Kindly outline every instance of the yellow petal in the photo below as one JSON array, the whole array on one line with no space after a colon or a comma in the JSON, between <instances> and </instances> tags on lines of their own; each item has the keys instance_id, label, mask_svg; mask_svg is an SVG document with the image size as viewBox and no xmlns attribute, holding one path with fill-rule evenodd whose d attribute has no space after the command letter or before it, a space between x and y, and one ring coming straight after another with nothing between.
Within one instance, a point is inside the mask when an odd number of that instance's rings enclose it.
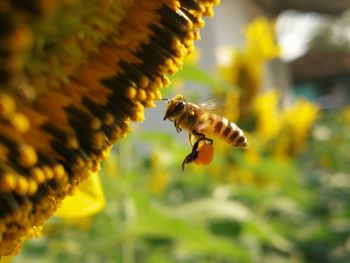
<instances>
[{"instance_id":1,"label":"yellow petal","mask_svg":"<svg viewBox=\"0 0 350 263\"><path fill-rule=\"evenodd\" d=\"M55 215L64 218L76 218L85 217L93 215L97 213L103 209L105 205L105 199L99 177L97 173L93 173L84 181L78 186L73 195L68 197L64 200L61 208L56 211Z\"/></svg>"},{"instance_id":2,"label":"yellow petal","mask_svg":"<svg viewBox=\"0 0 350 263\"><path fill-rule=\"evenodd\" d=\"M4 256L6 257L1 257L0 262L1 263L10 263L12 258L14 257L12 256Z\"/></svg>"}]
</instances>

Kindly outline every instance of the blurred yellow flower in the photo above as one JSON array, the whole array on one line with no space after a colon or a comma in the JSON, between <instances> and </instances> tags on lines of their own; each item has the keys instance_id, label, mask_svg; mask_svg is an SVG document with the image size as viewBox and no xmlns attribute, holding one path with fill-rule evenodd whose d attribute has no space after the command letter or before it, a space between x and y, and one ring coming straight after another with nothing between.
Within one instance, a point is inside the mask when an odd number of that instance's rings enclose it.
<instances>
[{"instance_id":1,"label":"blurred yellow flower","mask_svg":"<svg viewBox=\"0 0 350 263\"><path fill-rule=\"evenodd\" d=\"M281 50L276 41L275 36L275 22L269 22L265 17L259 17L249 24L249 25L245 31L246 43L246 53L253 57L256 60L264 61L265 60L269 60L275 58L279 56L281 52Z\"/></svg>"},{"instance_id":2,"label":"blurred yellow flower","mask_svg":"<svg viewBox=\"0 0 350 263\"><path fill-rule=\"evenodd\" d=\"M285 161L289 159L290 157L291 136L289 133L281 132L276 138L276 142L272 145L272 149L271 149L273 154L276 159L277 160L281 161Z\"/></svg>"},{"instance_id":3,"label":"blurred yellow flower","mask_svg":"<svg viewBox=\"0 0 350 263\"><path fill-rule=\"evenodd\" d=\"M232 91L234 92L229 92L226 97L225 100L224 104L225 106L223 110L224 112L223 111L224 116L228 118L231 121L236 122L239 118L240 112L239 103L239 99L240 97L238 92L236 92Z\"/></svg>"},{"instance_id":4,"label":"blurred yellow flower","mask_svg":"<svg viewBox=\"0 0 350 263\"><path fill-rule=\"evenodd\" d=\"M256 132L257 136L261 139L268 140L274 137L281 129L280 110L278 107L278 104L280 97L279 93L275 89L269 91L262 95L256 97L254 103L254 110L257 116L257 121Z\"/></svg>"},{"instance_id":5,"label":"blurred yellow flower","mask_svg":"<svg viewBox=\"0 0 350 263\"><path fill-rule=\"evenodd\" d=\"M316 104L304 99L298 99L294 104L283 109L279 107L280 94L275 90L271 90L263 94L255 97L253 106L256 119L256 127L254 132L259 140L264 145L265 143L265 150L272 150L275 156L281 159L286 159L291 154L293 155L299 153L302 149L308 135L311 127L317 117L318 111L318 107ZM271 142L272 139L274 144L266 144L267 142Z\"/></svg>"},{"instance_id":6,"label":"blurred yellow flower","mask_svg":"<svg viewBox=\"0 0 350 263\"><path fill-rule=\"evenodd\" d=\"M342 121L343 119L346 123L350 123L350 106L348 106L344 108L341 115Z\"/></svg>"},{"instance_id":7,"label":"blurred yellow flower","mask_svg":"<svg viewBox=\"0 0 350 263\"><path fill-rule=\"evenodd\" d=\"M164 194L170 181L170 174L166 171L171 163L171 156L168 152L163 146L159 146L154 149L151 154L151 160L152 174L148 182L148 189L150 193L156 196L160 196Z\"/></svg>"},{"instance_id":8,"label":"blurred yellow flower","mask_svg":"<svg viewBox=\"0 0 350 263\"><path fill-rule=\"evenodd\" d=\"M219 69L218 70L222 77L233 86L238 86L241 90L239 104L240 112L242 116L247 115L251 110L253 99L258 93L262 86L263 78L264 65L267 61L278 57L280 53L280 48L275 40L274 27L274 23L264 18L258 18L247 26L245 34L246 38L244 50L239 50L232 48L223 47L218 50Z\"/></svg>"},{"instance_id":9,"label":"blurred yellow flower","mask_svg":"<svg viewBox=\"0 0 350 263\"><path fill-rule=\"evenodd\" d=\"M244 153L245 153L245 159L246 159L248 163L255 165L259 163L261 159L260 153L258 152L256 148L251 148L253 147L246 149Z\"/></svg>"},{"instance_id":10,"label":"blurred yellow flower","mask_svg":"<svg viewBox=\"0 0 350 263\"><path fill-rule=\"evenodd\" d=\"M238 179L238 183L244 185L253 185L255 184L255 180L254 175L252 172L252 171L245 169L240 169L238 173L237 172Z\"/></svg>"},{"instance_id":11,"label":"blurred yellow flower","mask_svg":"<svg viewBox=\"0 0 350 263\"><path fill-rule=\"evenodd\" d=\"M285 129L288 133L292 141L292 153L297 153L302 149L307 137L311 127L318 115L319 108L316 104L305 99L301 99L303 98L297 100L293 107L287 108L283 113L283 121L285 125Z\"/></svg>"},{"instance_id":12,"label":"blurred yellow flower","mask_svg":"<svg viewBox=\"0 0 350 263\"><path fill-rule=\"evenodd\" d=\"M166 172L159 170L157 171L155 171L155 172L150 179L149 184L149 189L150 193L156 196L162 196L165 192L169 183L170 179L168 174Z\"/></svg>"}]
</instances>

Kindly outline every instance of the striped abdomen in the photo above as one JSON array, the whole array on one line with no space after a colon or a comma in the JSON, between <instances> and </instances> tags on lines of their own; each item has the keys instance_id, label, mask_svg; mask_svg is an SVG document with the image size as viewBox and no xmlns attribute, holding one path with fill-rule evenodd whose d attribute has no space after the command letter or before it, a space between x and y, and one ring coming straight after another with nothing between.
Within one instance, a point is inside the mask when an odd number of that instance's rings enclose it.
<instances>
[{"instance_id":1,"label":"striped abdomen","mask_svg":"<svg viewBox=\"0 0 350 263\"><path fill-rule=\"evenodd\" d=\"M202 130L204 133L211 134L218 137L223 140L237 147L243 148L247 148L248 146L247 139L244 134L242 130L234 123L229 121L227 118L212 114L209 118L210 122L211 120L211 125L210 125Z\"/></svg>"}]
</instances>

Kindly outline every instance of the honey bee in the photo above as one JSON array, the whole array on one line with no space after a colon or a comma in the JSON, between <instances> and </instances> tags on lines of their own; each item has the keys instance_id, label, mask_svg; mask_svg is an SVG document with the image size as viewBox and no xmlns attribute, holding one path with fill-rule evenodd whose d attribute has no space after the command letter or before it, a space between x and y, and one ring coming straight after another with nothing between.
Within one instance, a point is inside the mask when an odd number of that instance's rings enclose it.
<instances>
[{"instance_id":1,"label":"honey bee","mask_svg":"<svg viewBox=\"0 0 350 263\"><path fill-rule=\"evenodd\" d=\"M189 131L189 140L192 147L191 153L186 156L182 164L182 169L184 169L185 165L192 162L206 164L211 161L212 156L208 157L206 153L213 155L212 143L213 145L213 139L206 137L209 136L218 138L236 147L243 148L247 148L248 146L247 139L241 129L237 125L226 118L213 113L211 107L205 104L198 105L194 103L188 102L186 100L182 95L178 95L171 99L166 99L167 109L163 121L168 119L173 122L177 132L181 132L183 129ZM194 145L192 139L196 139ZM206 159L203 161L198 157Z\"/></svg>"}]
</instances>

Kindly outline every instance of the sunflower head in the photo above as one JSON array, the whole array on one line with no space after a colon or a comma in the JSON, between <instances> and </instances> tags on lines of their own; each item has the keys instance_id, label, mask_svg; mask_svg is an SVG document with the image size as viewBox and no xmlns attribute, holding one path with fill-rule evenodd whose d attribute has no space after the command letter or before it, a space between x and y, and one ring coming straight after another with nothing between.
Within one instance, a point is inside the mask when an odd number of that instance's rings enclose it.
<instances>
[{"instance_id":1,"label":"sunflower head","mask_svg":"<svg viewBox=\"0 0 350 263\"><path fill-rule=\"evenodd\" d=\"M142 121L144 107L155 107L154 101L161 99L160 88L169 85L167 75L176 72L182 65L183 60L193 49L193 41L199 38L199 28L204 25L202 16L212 15L212 8L218 1L181 0L87 1L35 1L3 0L0 5L0 189L0 256L16 253L25 237L30 237L33 229L38 229L52 215L66 195L72 192L75 186L99 169L99 162L108 154L110 147L129 131L129 121Z\"/></svg>"}]
</instances>

